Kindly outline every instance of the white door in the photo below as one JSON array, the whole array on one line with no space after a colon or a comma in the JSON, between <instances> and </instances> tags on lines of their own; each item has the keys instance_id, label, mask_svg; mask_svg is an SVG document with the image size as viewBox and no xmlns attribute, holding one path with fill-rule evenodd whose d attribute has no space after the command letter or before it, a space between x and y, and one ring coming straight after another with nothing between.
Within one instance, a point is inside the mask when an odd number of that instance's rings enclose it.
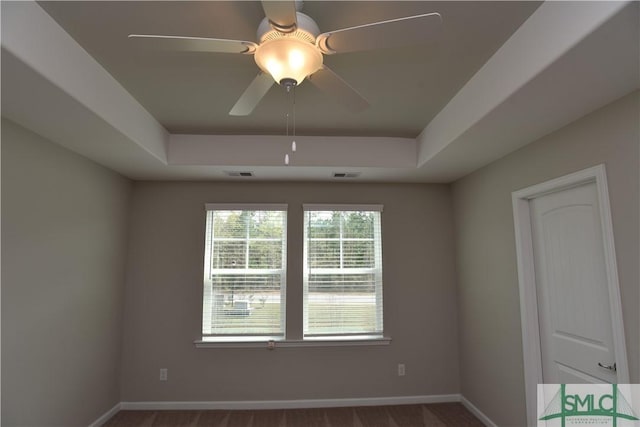
<instances>
[{"instance_id":1,"label":"white door","mask_svg":"<svg viewBox=\"0 0 640 427\"><path fill-rule=\"evenodd\" d=\"M545 383L617 383L612 326L601 223L596 183L589 183L540 196L530 200L530 208L539 325L543 379Z\"/></svg>"}]
</instances>

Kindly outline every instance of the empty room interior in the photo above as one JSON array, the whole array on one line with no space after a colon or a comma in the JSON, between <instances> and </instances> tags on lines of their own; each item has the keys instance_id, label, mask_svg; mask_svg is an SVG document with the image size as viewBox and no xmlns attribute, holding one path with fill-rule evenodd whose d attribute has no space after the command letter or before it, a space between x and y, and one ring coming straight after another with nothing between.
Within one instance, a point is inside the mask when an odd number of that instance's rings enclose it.
<instances>
[{"instance_id":1,"label":"empty room interior","mask_svg":"<svg viewBox=\"0 0 640 427\"><path fill-rule=\"evenodd\" d=\"M536 404L537 384L640 384L640 3L609 1L260 1L1 1L1 258L1 421L3 426L409 426L535 426L542 415Z\"/></svg>"}]
</instances>

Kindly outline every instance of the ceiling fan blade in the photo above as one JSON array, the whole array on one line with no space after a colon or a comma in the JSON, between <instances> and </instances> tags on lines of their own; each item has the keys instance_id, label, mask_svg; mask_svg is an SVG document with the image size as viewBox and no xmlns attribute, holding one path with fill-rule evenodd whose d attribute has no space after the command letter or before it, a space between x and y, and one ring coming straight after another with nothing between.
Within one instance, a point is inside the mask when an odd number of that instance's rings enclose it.
<instances>
[{"instance_id":1,"label":"ceiling fan blade","mask_svg":"<svg viewBox=\"0 0 640 427\"><path fill-rule=\"evenodd\" d=\"M296 6L294 0L262 0L263 9L272 27L280 32L287 33L295 31L297 27Z\"/></svg>"},{"instance_id":2,"label":"ceiling fan blade","mask_svg":"<svg viewBox=\"0 0 640 427\"><path fill-rule=\"evenodd\" d=\"M368 101L363 97L353 88L329 68L324 65L322 68L311 75L308 78L311 83L334 98L340 103L353 112L359 112L364 110L369 107Z\"/></svg>"},{"instance_id":3,"label":"ceiling fan blade","mask_svg":"<svg viewBox=\"0 0 640 427\"><path fill-rule=\"evenodd\" d=\"M127 37L142 47L153 49L194 52L236 53L252 54L258 46L255 43L248 41L194 37L132 34Z\"/></svg>"},{"instance_id":4,"label":"ceiling fan blade","mask_svg":"<svg viewBox=\"0 0 640 427\"><path fill-rule=\"evenodd\" d=\"M431 40L441 28L442 19L439 13L428 13L353 27L320 34L317 38L316 42L319 48L326 54L351 52L394 47L416 44Z\"/></svg>"},{"instance_id":5,"label":"ceiling fan blade","mask_svg":"<svg viewBox=\"0 0 640 427\"><path fill-rule=\"evenodd\" d=\"M229 113L229 115L236 116L245 116L250 114L261 100L266 94L275 82L272 77L272 76L266 73L260 73L251 83L238 100Z\"/></svg>"}]
</instances>

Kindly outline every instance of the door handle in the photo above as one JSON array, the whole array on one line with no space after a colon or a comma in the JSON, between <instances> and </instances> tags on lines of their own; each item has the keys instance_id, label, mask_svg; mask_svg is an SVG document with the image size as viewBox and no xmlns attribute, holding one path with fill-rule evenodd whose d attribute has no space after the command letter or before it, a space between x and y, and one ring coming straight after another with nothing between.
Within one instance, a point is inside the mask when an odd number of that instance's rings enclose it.
<instances>
[{"instance_id":1,"label":"door handle","mask_svg":"<svg viewBox=\"0 0 640 427\"><path fill-rule=\"evenodd\" d=\"M602 363L598 362L598 366L599 366L605 369L615 372L617 371L616 367L616 363L615 363L612 365L603 365Z\"/></svg>"}]
</instances>

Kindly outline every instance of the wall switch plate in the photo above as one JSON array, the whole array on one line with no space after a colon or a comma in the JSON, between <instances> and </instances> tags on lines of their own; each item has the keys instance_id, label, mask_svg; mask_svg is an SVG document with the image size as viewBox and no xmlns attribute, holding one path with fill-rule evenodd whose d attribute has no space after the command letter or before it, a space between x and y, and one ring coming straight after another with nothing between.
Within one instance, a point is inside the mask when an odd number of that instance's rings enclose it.
<instances>
[{"instance_id":1,"label":"wall switch plate","mask_svg":"<svg viewBox=\"0 0 640 427\"><path fill-rule=\"evenodd\" d=\"M398 376L405 376L405 365L403 364L398 364Z\"/></svg>"},{"instance_id":2,"label":"wall switch plate","mask_svg":"<svg viewBox=\"0 0 640 427\"><path fill-rule=\"evenodd\" d=\"M168 379L168 369L166 368L161 368L159 377L160 381L167 381Z\"/></svg>"}]
</instances>

